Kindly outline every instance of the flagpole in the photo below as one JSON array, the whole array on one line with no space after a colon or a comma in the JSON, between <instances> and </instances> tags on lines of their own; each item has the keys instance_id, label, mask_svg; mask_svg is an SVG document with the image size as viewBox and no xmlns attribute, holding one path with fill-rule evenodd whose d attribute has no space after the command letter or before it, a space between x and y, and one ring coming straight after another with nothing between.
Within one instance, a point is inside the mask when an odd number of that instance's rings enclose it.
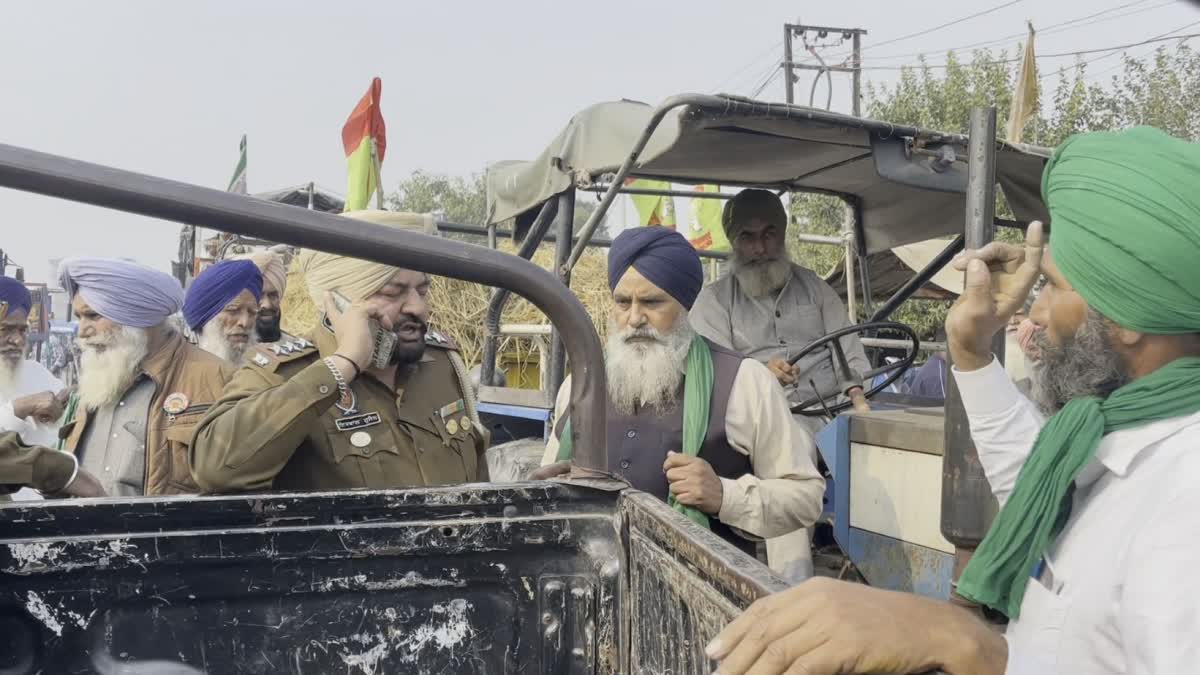
<instances>
[{"instance_id":1,"label":"flagpole","mask_svg":"<svg viewBox=\"0 0 1200 675\"><path fill-rule=\"evenodd\" d=\"M370 150L376 181L376 202L378 210L384 210L384 203L381 173L381 162L377 151L376 138L370 137Z\"/></svg>"}]
</instances>

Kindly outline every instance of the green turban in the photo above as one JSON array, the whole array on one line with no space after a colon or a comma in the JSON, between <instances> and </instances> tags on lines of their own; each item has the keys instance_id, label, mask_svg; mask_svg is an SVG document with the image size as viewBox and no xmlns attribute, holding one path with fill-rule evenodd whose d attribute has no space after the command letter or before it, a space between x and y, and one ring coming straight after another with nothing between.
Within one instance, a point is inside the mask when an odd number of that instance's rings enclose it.
<instances>
[{"instance_id":1,"label":"green turban","mask_svg":"<svg viewBox=\"0 0 1200 675\"><path fill-rule=\"evenodd\" d=\"M1164 335L1200 332L1200 145L1174 138L1153 127L1139 127L1123 131L1086 133L1074 136L1059 146L1043 172L1042 194L1051 215L1051 241L1054 259L1066 279L1090 306L1122 327L1145 333Z\"/></svg>"}]
</instances>

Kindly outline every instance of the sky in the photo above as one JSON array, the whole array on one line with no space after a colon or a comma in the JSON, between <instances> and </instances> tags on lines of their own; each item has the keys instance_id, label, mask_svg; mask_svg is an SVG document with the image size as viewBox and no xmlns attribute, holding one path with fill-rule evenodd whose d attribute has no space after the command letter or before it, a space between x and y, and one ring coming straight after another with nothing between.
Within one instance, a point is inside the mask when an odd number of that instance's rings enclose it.
<instances>
[{"instance_id":1,"label":"sky","mask_svg":"<svg viewBox=\"0 0 1200 675\"><path fill-rule=\"evenodd\" d=\"M1172 31L1200 33L1200 8L1180 0L927 0L907 3L902 13L891 0L845 0L830 3L748 0L738 3L707 0L612 0L602 3L522 0L459 2L339 2L214 0L201 2L43 0L6 5L0 52L0 142L223 190L231 178L242 134L249 136L248 184L252 193L312 182L341 194L346 183L339 129L374 75L383 78L382 104L389 131L384 183L390 186L416 169L462 175L479 172L492 161L533 157L580 109L597 102L624 98L653 103L680 92L752 94L783 101L782 78L767 79L781 55L784 22L864 28L864 67L912 63L920 51L937 63L945 50L1022 33L1027 19L1044 28L1127 4L1126 8L1038 36L1036 50L1046 54L1132 43ZM177 249L179 225L0 188L0 245L33 282L50 280L49 259L73 255L125 256L168 271ZM850 78L834 76L833 109L847 111ZM866 80L884 84L896 78L895 70L867 70ZM981 16L906 39L913 34L980 12ZM1094 63L1095 72L1120 64L1116 55ZM806 103L811 80L807 72L796 86ZM1042 69L1072 62L1069 58L1042 61ZM1154 49L1145 45L1128 51L1137 57Z\"/></svg>"}]
</instances>

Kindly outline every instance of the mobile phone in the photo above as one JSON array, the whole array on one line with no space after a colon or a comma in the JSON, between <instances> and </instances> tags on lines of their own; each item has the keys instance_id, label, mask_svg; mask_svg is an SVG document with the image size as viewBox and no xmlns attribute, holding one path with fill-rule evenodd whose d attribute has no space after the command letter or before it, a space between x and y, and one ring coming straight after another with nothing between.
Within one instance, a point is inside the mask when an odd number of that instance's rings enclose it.
<instances>
[{"instance_id":1,"label":"mobile phone","mask_svg":"<svg viewBox=\"0 0 1200 675\"><path fill-rule=\"evenodd\" d=\"M368 368L386 368L391 362L391 358L398 339L394 333L384 330L377 320L369 317L368 321L374 347ZM347 311L351 304L349 300L335 290L331 292L335 307L341 312Z\"/></svg>"}]
</instances>

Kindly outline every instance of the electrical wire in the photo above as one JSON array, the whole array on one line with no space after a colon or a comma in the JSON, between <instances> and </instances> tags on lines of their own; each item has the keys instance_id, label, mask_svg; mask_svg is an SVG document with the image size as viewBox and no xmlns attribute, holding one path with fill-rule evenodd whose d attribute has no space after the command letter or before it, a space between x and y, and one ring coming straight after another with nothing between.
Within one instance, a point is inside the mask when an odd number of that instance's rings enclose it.
<instances>
[{"instance_id":1,"label":"electrical wire","mask_svg":"<svg viewBox=\"0 0 1200 675\"><path fill-rule=\"evenodd\" d=\"M905 35L872 45L862 50L873 49L878 47L903 41L924 35L983 16L1008 7L1018 4L1025 0L1009 0L1009 1L958 19L953 20L933 27Z\"/></svg>"},{"instance_id":2,"label":"electrical wire","mask_svg":"<svg viewBox=\"0 0 1200 675\"><path fill-rule=\"evenodd\" d=\"M778 61L782 59L782 45L775 44L755 56L748 62L732 74L726 77L710 91L716 92L748 71L753 67L761 64L763 57L767 56L778 51L779 55L774 60Z\"/></svg>"},{"instance_id":3,"label":"electrical wire","mask_svg":"<svg viewBox=\"0 0 1200 675\"><path fill-rule=\"evenodd\" d=\"M1090 61L1106 58L1121 50L1153 43L1185 38L1199 37L1200 33L1195 33L1183 35L1171 35L1177 32L1200 24L1200 20L1175 29L1165 34L1137 42L1091 49L1036 55L1036 59L1044 59L1070 57L1103 52L1110 52L1104 56L1098 57ZM861 70L888 70L892 71L910 69L915 67L939 69L948 67L947 62L937 64L923 64L916 66L910 64L898 66L863 66ZM994 65L1020 62L1021 58L1009 58L984 61L983 64Z\"/></svg>"},{"instance_id":4,"label":"electrical wire","mask_svg":"<svg viewBox=\"0 0 1200 675\"><path fill-rule=\"evenodd\" d=\"M1038 36L1052 35L1150 11L1171 5L1177 5L1179 0L1167 0L1155 5L1112 16L1104 15L1137 5L1144 4L1150 0L1136 0L1095 13L1043 27L1036 30ZM944 53L1000 45L1012 40L1026 37L1028 32L1024 31L999 38L942 49L872 57L873 62L905 59L923 56L933 53Z\"/></svg>"},{"instance_id":5,"label":"electrical wire","mask_svg":"<svg viewBox=\"0 0 1200 675\"><path fill-rule=\"evenodd\" d=\"M1116 47L1104 55L1083 61L1076 64L1074 68L1079 69L1097 61L1109 58L1121 52L1126 48L1159 42L1175 40L1184 40L1196 37L1200 37L1200 33L1195 33L1184 35L1172 35L1189 27L1200 25L1200 21L1196 21L1163 34L1138 43ZM1060 68L1058 71L1040 76L1038 81L1042 81L1064 69ZM1101 49L1083 51L1075 54L1096 53L1107 50Z\"/></svg>"}]
</instances>

